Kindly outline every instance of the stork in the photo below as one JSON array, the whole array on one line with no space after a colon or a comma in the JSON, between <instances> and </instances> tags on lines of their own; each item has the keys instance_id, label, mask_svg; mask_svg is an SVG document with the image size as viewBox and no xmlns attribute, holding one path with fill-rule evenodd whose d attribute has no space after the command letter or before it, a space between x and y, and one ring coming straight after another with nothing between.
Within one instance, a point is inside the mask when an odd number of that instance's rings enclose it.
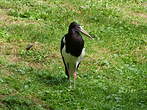
<instances>
[{"instance_id":1,"label":"stork","mask_svg":"<svg viewBox=\"0 0 147 110\"><path fill-rule=\"evenodd\" d=\"M87 36L92 39L92 38L80 25L75 22L72 22L69 26L68 33L64 35L62 39L61 40L61 45L60 50L63 61L65 68L65 72L70 82L72 76L74 79L74 88L75 86L75 81L77 77L77 71L81 61L82 61L83 58L85 54L84 41L81 35L81 33L85 34ZM71 82L70 85L71 87Z\"/></svg>"}]
</instances>

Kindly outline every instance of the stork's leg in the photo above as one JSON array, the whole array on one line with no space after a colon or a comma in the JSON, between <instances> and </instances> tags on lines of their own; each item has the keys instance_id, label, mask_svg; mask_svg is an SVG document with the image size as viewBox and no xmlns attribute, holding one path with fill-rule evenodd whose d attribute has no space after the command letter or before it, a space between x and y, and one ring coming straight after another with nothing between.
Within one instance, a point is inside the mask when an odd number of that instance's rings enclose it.
<instances>
[{"instance_id":1,"label":"stork's leg","mask_svg":"<svg viewBox=\"0 0 147 110\"><path fill-rule=\"evenodd\" d=\"M77 76L77 72L74 72L74 80L76 80Z\"/></svg>"},{"instance_id":2,"label":"stork's leg","mask_svg":"<svg viewBox=\"0 0 147 110\"><path fill-rule=\"evenodd\" d=\"M70 80L70 73L69 68L69 64L67 63L65 67L65 71L67 76L68 76L68 80Z\"/></svg>"},{"instance_id":3,"label":"stork's leg","mask_svg":"<svg viewBox=\"0 0 147 110\"><path fill-rule=\"evenodd\" d=\"M71 81L72 82L70 75L71 72L72 71L68 70L69 78L68 76L69 81L69 85L70 83L69 88L73 88L72 87Z\"/></svg>"},{"instance_id":4,"label":"stork's leg","mask_svg":"<svg viewBox=\"0 0 147 110\"><path fill-rule=\"evenodd\" d=\"M70 73L71 73L69 66L69 63L67 63L67 67L66 71L68 78L69 84L69 88L73 87L71 85L71 77Z\"/></svg>"},{"instance_id":5,"label":"stork's leg","mask_svg":"<svg viewBox=\"0 0 147 110\"><path fill-rule=\"evenodd\" d=\"M74 89L76 86L76 84L77 72L74 72Z\"/></svg>"}]
</instances>

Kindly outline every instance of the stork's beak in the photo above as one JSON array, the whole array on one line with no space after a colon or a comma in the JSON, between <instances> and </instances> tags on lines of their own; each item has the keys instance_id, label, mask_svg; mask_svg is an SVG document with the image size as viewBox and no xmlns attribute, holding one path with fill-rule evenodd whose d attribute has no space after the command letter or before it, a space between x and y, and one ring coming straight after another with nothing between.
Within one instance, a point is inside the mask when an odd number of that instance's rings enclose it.
<instances>
[{"instance_id":1,"label":"stork's beak","mask_svg":"<svg viewBox=\"0 0 147 110\"><path fill-rule=\"evenodd\" d=\"M84 30L80 25L78 30L85 35L91 39L94 39L90 36L92 35L88 35L90 34Z\"/></svg>"}]
</instances>

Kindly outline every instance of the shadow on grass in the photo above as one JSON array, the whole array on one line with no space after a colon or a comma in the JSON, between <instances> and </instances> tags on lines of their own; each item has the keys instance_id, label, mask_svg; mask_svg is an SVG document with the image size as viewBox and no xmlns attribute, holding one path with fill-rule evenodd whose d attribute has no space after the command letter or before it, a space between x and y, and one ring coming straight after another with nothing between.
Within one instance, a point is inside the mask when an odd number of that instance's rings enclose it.
<instances>
[{"instance_id":1,"label":"shadow on grass","mask_svg":"<svg viewBox=\"0 0 147 110\"><path fill-rule=\"evenodd\" d=\"M50 76L52 75L42 76L38 75L38 78L41 83L44 83L48 85L53 85L51 86L55 85L59 85L68 83L68 79L66 77L62 77L61 75L61 77L57 76Z\"/></svg>"},{"instance_id":2,"label":"shadow on grass","mask_svg":"<svg viewBox=\"0 0 147 110\"><path fill-rule=\"evenodd\" d=\"M43 106L39 106L39 104L29 99L16 95L14 96L8 96L2 99L1 98L0 105L1 106L2 106L6 108L7 109L12 109L10 110L14 109L12 110L20 109L24 110L25 109L30 109L28 110L36 109L34 110L38 109L36 110L41 109L53 110L55 109L45 104Z\"/></svg>"}]
</instances>

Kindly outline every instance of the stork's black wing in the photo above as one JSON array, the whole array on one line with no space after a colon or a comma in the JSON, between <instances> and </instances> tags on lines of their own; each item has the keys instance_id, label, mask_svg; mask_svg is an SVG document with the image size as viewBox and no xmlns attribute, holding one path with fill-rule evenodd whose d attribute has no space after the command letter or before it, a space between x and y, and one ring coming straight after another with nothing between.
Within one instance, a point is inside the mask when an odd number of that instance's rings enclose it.
<instances>
[{"instance_id":1,"label":"stork's black wing","mask_svg":"<svg viewBox=\"0 0 147 110\"><path fill-rule=\"evenodd\" d=\"M62 56L62 50L64 46L65 45L63 41L64 37L62 37L61 42L60 51Z\"/></svg>"},{"instance_id":2,"label":"stork's black wing","mask_svg":"<svg viewBox=\"0 0 147 110\"><path fill-rule=\"evenodd\" d=\"M65 42L64 44L63 40L65 36L61 39L61 42L60 51L62 58L65 68L65 72L68 77L69 80L69 76L67 66L65 62L64 58L62 54L62 49L64 48Z\"/></svg>"}]
</instances>

